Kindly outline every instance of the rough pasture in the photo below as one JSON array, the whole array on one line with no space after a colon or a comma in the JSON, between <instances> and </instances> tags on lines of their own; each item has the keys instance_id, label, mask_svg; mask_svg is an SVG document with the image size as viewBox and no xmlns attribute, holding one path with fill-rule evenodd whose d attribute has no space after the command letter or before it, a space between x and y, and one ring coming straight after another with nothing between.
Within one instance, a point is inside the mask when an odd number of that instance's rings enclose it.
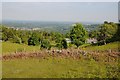
<instances>
[{"instance_id":1,"label":"rough pasture","mask_svg":"<svg viewBox=\"0 0 120 80\"><path fill-rule=\"evenodd\" d=\"M7 59L4 59L3 57L3 77L6 78L42 78L97 78L118 78L119 70L118 57L120 56L116 55L117 56L118 56L117 58L112 56L110 56L106 53L101 54L101 53L98 54L93 52L93 54L89 54L89 53L85 55L81 54L82 53L75 55L70 52L67 52L65 49L64 53L57 53L56 50L53 54L51 50L50 52L51 53L47 53L44 55L41 53L40 52L36 53L27 53L29 54L24 53L20 53L16 55L13 56L13 55L7 57L7 55L4 55L4 57L6 56ZM75 54L78 51L74 51ZM79 58L77 57L79 54ZM20 56L20 57L17 56L21 55ZM9 69L8 67L9 65Z\"/></svg>"},{"instance_id":2,"label":"rough pasture","mask_svg":"<svg viewBox=\"0 0 120 80\"><path fill-rule=\"evenodd\" d=\"M120 57L120 52L116 52L110 51L111 52L107 51L101 51L97 52L99 51L95 52L97 51L89 52L79 49L64 49L62 50L44 50L37 52L30 53L26 52L22 52L4 55L2 57L3 60L19 59L36 58L40 58L53 57L59 57L64 58L64 57L76 59L80 59L81 57L81 56L87 59L92 58L96 60L97 61L102 60L103 56L105 59L112 58L116 59L114 60L118 59L119 55Z\"/></svg>"},{"instance_id":3,"label":"rough pasture","mask_svg":"<svg viewBox=\"0 0 120 80\"><path fill-rule=\"evenodd\" d=\"M109 44L109 48L106 47L105 46L101 46L97 48L95 47L97 46L91 46L85 48L87 49L79 48L78 49L72 48L65 49L59 50L55 49L49 50L45 50L30 52L20 52L5 54L2 55L1 59L3 59L2 63L3 67L3 78L97 78L119 78L119 69L120 65L119 63L120 57L120 53L117 49L117 46L113 47L113 48ZM101 48L105 48L104 47L107 49L101 50ZM9 69L8 67L9 65ZM95 50L96 49L98 50Z\"/></svg>"}]
</instances>

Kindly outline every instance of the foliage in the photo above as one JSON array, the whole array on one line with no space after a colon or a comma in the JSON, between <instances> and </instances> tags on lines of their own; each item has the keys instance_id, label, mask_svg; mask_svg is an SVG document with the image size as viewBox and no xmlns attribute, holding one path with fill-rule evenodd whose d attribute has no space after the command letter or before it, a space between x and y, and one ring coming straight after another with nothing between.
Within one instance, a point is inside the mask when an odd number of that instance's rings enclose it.
<instances>
[{"instance_id":1,"label":"foliage","mask_svg":"<svg viewBox=\"0 0 120 80\"><path fill-rule=\"evenodd\" d=\"M67 43L65 39L62 40L62 45L64 49L67 49L68 48Z\"/></svg>"},{"instance_id":2,"label":"foliage","mask_svg":"<svg viewBox=\"0 0 120 80\"><path fill-rule=\"evenodd\" d=\"M17 36L16 36L13 38L15 43L17 43L21 44L22 43L21 38L20 38Z\"/></svg>"},{"instance_id":3,"label":"foliage","mask_svg":"<svg viewBox=\"0 0 120 80\"><path fill-rule=\"evenodd\" d=\"M34 36L31 36L28 40L28 45L31 45L36 46L34 45L39 45L40 41L39 43L39 39Z\"/></svg>"},{"instance_id":4,"label":"foliage","mask_svg":"<svg viewBox=\"0 0 120 80\"><path fill-rule=\"evenodd\" d=\"M111 38L113 37L113 36L117 31L117 25L116 24L112 22L108 23L109 22L104 22L104 24L100 26L100 28L98 32L98 35L97 40L101 42L101 41L105 43L103 44L106 44L106 41Z\"/></svg>"},{"instance_id":5,"label":"foliage","mask_svg":"<svg viewBox=\"0 0 120 80\"><path fill-rule=\"evenodd\" d=\"M68 47L68 45L65 39L63 39L59 41L56 45L56 47L59 47L57 48L61 49L64 48L62 49L67 49Z\"/></svg>"},{"instance_id":6,"label":"foliage","mask_svg":"<svg viewBox=\"0 0 120 80\"><path fill-rule=\"evenodd\" d=\"M71 39L73 44L74 44L78 47L86 42L87 32L83 27L82 24L76 23L74 27L71 29L70 34L70 39Z\"/></svg>"},{"instance_id":7,"label":"foliage","mask_svg":"<svg viewBox=\"0 0 120 80\"><path fill-rule=\"evenodd\" d=\"M26 30L21 30L13 28L7 27L3 25L0 25L0 28L2 28L2 41L9 41L15 43L19 43L19 44L23 43L29 45L34 45L32 46L40 45L40 42L43 40L49 40L50 43L54 43L51 45L55 46L55 45L59 48L67 48L66 42L62 39L66 38L70 38L72 43L73 44L77 46L78 47L84 44L86 41L87 36L88 36L91 38L97 38L97 40L98 40L100 44L104 42L104 44L107 43L115 41L119 41L120 40L119 33L119 24L113 23L114 22L109 22L105 21L104 24L100 25L99 29L97 31L97 27L95 30L91 31L88 30L89 31L89 36L88 34L87 34L88 32L86 31L87 29L82 26L82 24L76 23L72 28L71 26L71 30L66 34L65 35L58 32L51 32L35 30L30 30L32 31ZM97 25L93 25L94 27L99 25L99 24Z\"/></svg>"},{"instance_id":8,"label":"foliage","mask_svg":"<svg viewBox=\"0 0 120 80\"><path fill-rule=\"evenodd\" d=\"M62 49L62 47L63 47L61 43L57 43L56 46L57 47L59 48L57 49Z\"/></svg>"},{"instance_id":9,"label":"foliage","mask_svg":"<svg viewBox=\"0 0 120 80\"><path fill-rule=\"evenodd\" d=\"M78 47L83 44L83 42L77 39L75 39L74 42L74 44Z\"/></svg>"},{"instance_id":10,"label":"foliage","mask_svg":"<svg viewBox=\"0 0 120 80\"><path fill-rule=\"evenodd\" d=\"M97 38L98 32L97 30L92 30L94 31L89 32L89 37L92 38Z\"/></svg>"},{"instance_id":11,"label":"foliage","mask_svg":"<svg viewBox=\"0 0 120 80\"><path fill-rule=\"evenodd\" d=\"M51 45L49 41L47 40L42 40L41 43L40 47L43 48L50 50L51 49Z\"/></svg>"},{"instance_id":12,"label":"foliage","mask_svg":"<svg viewBox=\"0 0 120 80\"><path fill-rule=\"evenodd\" d=\"M119 23L115 25L117 25L117 30L115 34L113 35L111 39L109 39L109 42L120 41L120 24ZM107 39L107 41L108 41L108 40Z\"/></svg>"},{"instance_id":13,"label":"foliage","mask_svg":"<svg viewBox=\"0 0 120 80\"><path fill-rule=\"evenodd\" d=\"M40 44L41 41L47 39L45 40L49 40L49 42L55 42L55 45L59 43L61 43L61 41L63 38L64 37L63 34L56 32L51 32L51 33L44 31L34 31L20 30L16 30L15 28L11 28L4 26L0 27L2 28L2 40L5 41L9 41L15 43L20 43L21 44L22 43L35 46L37 45L41 45Z\"/></svg>"}]
</instances>

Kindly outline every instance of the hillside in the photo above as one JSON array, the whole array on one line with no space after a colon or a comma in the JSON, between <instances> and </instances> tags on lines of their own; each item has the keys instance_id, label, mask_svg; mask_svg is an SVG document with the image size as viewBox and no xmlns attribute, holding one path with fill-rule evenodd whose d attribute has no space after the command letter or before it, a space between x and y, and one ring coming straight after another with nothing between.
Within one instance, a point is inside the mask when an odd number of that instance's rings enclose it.
<instances>
[{"instance_id":1,"label":"hillside","mask_svg":"<svg viewBox=\"0 0 120 80\"><path fill-rule=\"evenodd\" d=\"M14 26L14 28L25 29L37 29L41 31L54 32L59 32L64 34L68 32L72 27L73 24L75 24L75 22L63 22L49 21L13 21L5 20L4 22L3 20L3 25L8 26L13 28ZM96 30L100 24L100 23L85 22L80 22L83 23L84 27L89 31L94 30Z\"/></svg>"},{"instance_id":2,"label":"hillside","mask_svg":"<svg viewBox=\"0 0 120 80\"><path fill-rule=\"evenodd\" d=\"M29 52L34 51L32 52L36 51L40 51L40 47L38 46L29 46L24 44L20 44L8 42L2 42L2 52L3 54L7 54L17 52ZM99 46L85 45L80 46L80 49L82 49L86 51L102 51L109 50L109 49L118 51L118 47L120 43L120 42L112 42L114 43L110 43L106 45Z\"/></svg>"},{"instance_id":3,"label":"hillside","mask_svg":"<svg viewBox=\"0 0 120 80\"><path fill-rule=\"evenodd\" d=\"M118 53L113 55L114 52L110 53L107 51L105 50L112 49L118 49L118 45L120 42L115 42L106 45L100 46L89 46L85 48L79 49L70 48L65 50L63 49L60 53L55 50L54 53L51 49L50 51L43 50L36 52L19 52L15 54L12 55L14 56L8 54L4 56L3 57L3 78L43 78L97 78L116 78L120 77L117 75L119 74L118 69L120 65L118 63L119 58ZM16 47L16 49L20 47L23 48L24 45L22 44L16 44L8 42L3 42L3 46L6 47L6 52L10 50L8 49L11 49L11 52L15 50L14 48ZM90 52L85 55L84 56L83 51L90 51L89 50L94 51L90 53ZM104 49L104 52L97 52L96 54L95 49L99 49L97 51L103 49ZM25 46L26 49L29 50L33 48L33 46L27 47L29 46ZM34 49L36 47L35 45ZM4 50L5 52L5 47ZM71 54L72 52L72 56ZM9 65L9 69L8 67Z\"/></svg>"},{"instance_id":4,"label":"hillside","mask_svg":"<svg viewBox=\"0 0 120 80\"><path fill-rule=\"evenodd\" d=\"M39 51L40 49L40 47L38 46L29 46L25 44L20 44L8 42L2 42L2 53L4 54L8 54L18 52L30 52Z\"/></svg>"}]
</instances>

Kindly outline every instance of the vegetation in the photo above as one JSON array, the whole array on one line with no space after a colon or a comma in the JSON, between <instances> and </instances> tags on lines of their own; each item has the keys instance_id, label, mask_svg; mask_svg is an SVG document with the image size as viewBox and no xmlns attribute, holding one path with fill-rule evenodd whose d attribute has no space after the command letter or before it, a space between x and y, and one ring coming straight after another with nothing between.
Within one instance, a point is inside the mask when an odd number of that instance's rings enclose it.
<instances>
[{"instance_id":1,"label":"vegetation","mask_svg":"<svg viewBox=\"0 0 120 80\"><path fill-rule=\"evenodd\" d=\"M56 44L56 47L61 48L65 48L65 44L62 44L65 42L63 42L66 37L71 39L72 44L74 44L78 47L86 43L86 39L89 38L96 38L98 41L98 45L100 42L100 44L104 43L105 44L110 42L117 41L120 39L118 33L119 35L119 31L116 31L120 28L118 28L118 24L112 23L114 22L109 22L105 21L104 24L100 25L98 29L91 31L90 32L86 31L82 25L83 24L77 23L76 23L70 31L64 35L60 33L56 32L49 32L51 33L44 31L37 31L39 30L33 31L21 30L17 30L13 28L9 28L4 26L1 26L2 30L2 40L5 41L9 41L15 43L19 43L19 44L23 43L24 44L36 46L34 45L40 45L40 46L44 44L39 44L43 42L43 43L46 42L42 40L46 40L50 41L48 43L54 42L52 43L54 43L53 48ZM64 47L61 46L64 45ZM52 45L51 43L50 45ZM66 47L67 49L67 46Z\"/></svg>"},{"instance_id":2,"label":"vegetation","mask_svg":"<svg viewBox=\"0 0 120 80\"><path fill-rule=\"evenodd\" d=\"M117 25L111 22L110 23L106 22L104 22L104 24L100 26L100 29L98 35L98 41L103 41L104 43L105 45L106 43L106 41L111 38L113 37L113 36L117 31Z\"/></svg>"},{"instance_id":3,"label":"vegetation","mask_svg":"<svg viewBox=\"0 0 120 80\"><path fill-rule=\"evenodd\" d=\"M40 43L39 39L35 36L31 36L28 40L28 45L34 45L32 46L39 45Z\"/></svg>"},{"instance_id":4,"label":"vegetation","mask_svg":"<svg viewBox=\"0 0 120 80\"><path fill-rule=\"evenodd\" d=\"M119 57L111 56L109 56L108 52L101 53L98 55L95 53L91 55L89 54L85 55L87 56L80 54L82 53L78 53L80 58L79 59L75 58L69 57L69 55L65 57L66 56L56 56L59 54L52 56L52 54L48 55L48 53L41 51L42 53L40 58L40 56L38 57L23 58L22 59L20 58L4 60L3 63L3 77L6 78L26 78L119 78L118 74L120 73L118 71L120 64L118 63ZM96 49L93 47L88 47L88 49L95 50L99 47L99 51L102 47L102 49L106 47L106 49L104 49L104 51L109 49L107 49L108 45L109 47L112 46L111 49L117 49L117 43L112 43L100 47L100 49L99 46L96 46ZM72 52L77 52L78 49L72 49L71 53ZM72 55L75 56L75 55L76 54ZM9 65L9 69L8 67ZM39 52L38 53L39 55Z\"/></svg>"},{"instance_id":5,"label":"vegetation","mask_svg":"<svg viewBox=\"0 0 120 80\"><path fill-rule=\"evenodd\" d=\"M86 30L82 24L78 23L75 24L68 33L64 34L62 34L58 32L50 32L35 30L18 30L14 28L11 28L1 25L2 31L2 53L3 53L2 57L3 61L2 60L3 70L3 75L2 73L3 78L32 78L120 78L119 75L119 69L120 65L118 62L120 59L119 47L120 41L119 43L120 38L119 33L119 28L117 23L109 22L105 21L104 24L101 24L98 29L97 29L90 31ZM89 43L86 43L86 39L90 39L88 38L94 38L98 40L98 42L94 44ZM71 40L71 44L67 42L66 38L68 38ZM73 45L74 45L78 46L77 47L76 49Z\"/></svg>"},{"instance_id":6,"label":"vegetation","mask_svg":"<svg viewBox=\"0 0 120 80\"><path fill-rule=\"evenodd\" d=\"M15 53L16 51L16 53L19 52L32 52L39 51L40 50L39 46L29 46L25 44L20 44L8 42L2 42L2 53L5 54Z\"/></svg>"},{"instance_id":7,"label":"vegetation","mask_svg":"<svg viewBox=\"0 0 120 80\"><path fill-rule=\"evenodd\" d=\"M107 51L111 50L115 51L113 50L118 51L119 49L118 50L120 42L112 42L114 43L109 43L105 45L98 46L94 45L88 45L85 49L85 50L90 51L102 51L109 50Z\"/></svg>"},{"instance_id":8,"label":"vegetation","mask_svg":"<svg viewBox=\"0 0 120 80\"><path fill-rule=\"evenodd\" d=\"M76 25L75 23L75 25L70 32L70 38L73 44L74 44L78 47L86 42L87 32L82 25L82 24L77 23Z\"/></svg>"},{"instance_id":9,"label":"vegetation","mask_svg":"<svg viewBox=\"0 0 120 80\"><path fill-rule=\"evenodd\" d=\"M94 31L89 32L89 37L94 38L96 38L98 40L98 44L101 44L99 45L104 44L105 44L116 41L120 41L119 30L118 32L119 28L119 24L111 22L109 22L105 21L104 24L103 24L100 26L99 27L97 30L92 30Z\"/></svg>"},{"instance_id":10,"label":"vegetation","mask_svg":"<svg viewBox=\"0 0 120 80\"><path fill-rule=\"evenodd\" d=\"M116 78L120 77L118 75L117 69L118 71L118 63L116 62L109 63L107 64L104 62L97 62L93 59L88 60L86 59L75 60L68 58L69 59L61 58L56 58L48 57L50 58L42 59L31 58L29 59L17 59L8 61L4 61L3 64L3 78L34 78ZM8 67L9 65L9 69Z\"/></svg>"},{"instance_id":11,"label":"vegetation","mask_svg":"<svg viewBox=\"0 0 120 80\"><path fill-rule=\"evenodd\" d=\"M45 40L41 41L41 48L44 48L50 50L51 48L50 42L48 40Z\"/></svg>"}]
</instances>

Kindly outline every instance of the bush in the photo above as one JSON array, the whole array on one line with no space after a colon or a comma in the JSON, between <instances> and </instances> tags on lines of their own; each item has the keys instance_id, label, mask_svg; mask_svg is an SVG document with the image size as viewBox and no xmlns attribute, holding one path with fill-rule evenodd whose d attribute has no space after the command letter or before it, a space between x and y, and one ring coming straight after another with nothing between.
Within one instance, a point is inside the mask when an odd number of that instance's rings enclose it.
<instances>
[{"instance_id":1,"label":"bush","mask_svg":"<svg viewBox=\"0 0 120 80\"><path fill-rule=\"evenodd\" d=\"M65 39L62 40L62 45L64 49L67 49L68 48L67 43Z\"/></svg>"},{"instance_id":2,"label":"bush","mask_svg":"<svg viewBox=\"0 0 120 80\"><path fill-rule=\"evenodd\" d=\"M35 37L30 37L28 40L28 45L34 45L32 46L39 45L39 39Z\"/></svg>"},{"instance_id":3,"label":"bush","mask_svg":"<svg viewBox=\"0 0 120 80\"><path fill-rule=\"evenodd\" d=\"M83 44L85 44L83 42L77 39L74 41L74 44L78 47Z\"/></svg>"},{"instance_id":4,"label":"bush","mask_svg":"<svg viewBox=\"0 0 120 80\"><path fill-rule=\"evenodd\" d=\"M47 40L42 40L41 42L41 46L39 47L44 48L50 50L51 49L51 45L49 41Z\"/></svg>"},{"instance_id":5,"label":"bush","mask_svg":"<svg viewBox=\"0 0 120 80\"><path fill-rule=\"evenodd\" d=\"M61 43L57 43L56 46L56 48L57 46L60 50L62 47Z\"/></svg>"},{"instance_id":6,"label":"bush","mask_svg":"<svg viewBox=\"0 0 120 80\"><path fill-rule=\"evenodd\" d=\"M63 39L58 43L56 44L56 48L57 47L60 49L64 48L65 49L69 48L68 47L67 43L65 39Z\"/></svg>"}]
</instances>

